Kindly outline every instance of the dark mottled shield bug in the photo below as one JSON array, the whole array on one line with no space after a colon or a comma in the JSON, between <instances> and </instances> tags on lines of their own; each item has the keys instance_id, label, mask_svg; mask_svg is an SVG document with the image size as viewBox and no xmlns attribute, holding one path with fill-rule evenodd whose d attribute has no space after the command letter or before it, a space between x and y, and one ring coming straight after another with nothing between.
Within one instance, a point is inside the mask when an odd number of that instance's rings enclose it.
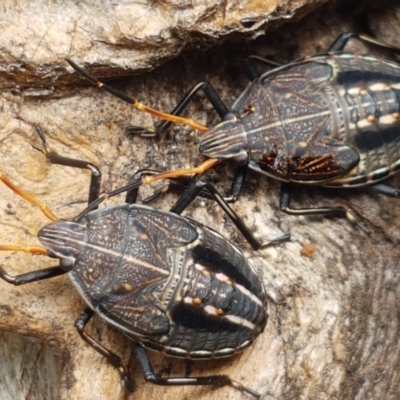
<instances>
[{"instance_id":1,"label":"dark mottled shield bug","mask_svg":"<svg viewBox=\"0 0 400 400\"><path fill-rule=\"evenodd\" d=\"M132 104L137 108L170 122L160 124L156 130L165 129L171 122L182 123L204 132L200 140L200 152L210 158L198 167L185 170L170 171L144 179L143 183L149 183L157 179L175 178L183 175L200 174L222 161L231 161L238 165L228 201L235 202L240 193L247 169L275 178L283 182L279 208L288 213L297 215L310 214L322 214L346 217L368 231L355 215L343 207L325 207L296 209L290 208L292 183L341 188L368 187L373 190L392 197L399 197L399 190L380 182L396 173L400 166L400 64L370 55L359 55L342 51L350 38L354 37L366 42L398 52L400 50L369 37L346 33L338 37L326 53L319 54L278 67L260 76L252 74L253 81L229 109L208 82L201 82L192 89L169 115L149 108L107 85L103 84L69 60L70 65L91 82ZM224 121L209 129L187 119L177 116L198 90L202 90ZM136 132L143 128L133 127Z\"/></svg>"},{"instance_id":2,"label":"dark mottled shield bug","mask_svg":"<svg viewBox=\"0 0 400 400\"><path fill-rule=\"evenodd\" d=\"M168 212L133 203L136 199L137 189L129 191L127 198L131 203L97 209L98 204L105 199L128 190L132 184L99 197L101 174L96 166L86 161L66 158L52 152L46 142L43 132L38 128L48 158L52 163L90 169L92 174L88 207L72 220L60 220L42 203L13 184L4 174L0 173L0 179L16 193L39 207L52 222L39 230L38 237L43 246L0 245L0 250L23 251L59 259L57 266L13 276L0 267L0 278L14 285L20 285L50 278L67 273L89 307L75 321L75 326L83 339L106 358L118 369L130 390L133 385L119 357L86 333L85 327L95 313L122 331L134 341L133 348L146 380L161 385L230 385L255 397L259 394L224 375L197 377L166 378L155 375L144 348L156 350L171 356L192 359L206 359L231 356L247 348L264 329L268 320L266 295L263 285L242 251L215 231L191 219L178 215L193 200L193 196L185 196ZM230 209L226 203L223 209ZM228 215L235 215L231 209Z\"/></svg>"}]
</instances>

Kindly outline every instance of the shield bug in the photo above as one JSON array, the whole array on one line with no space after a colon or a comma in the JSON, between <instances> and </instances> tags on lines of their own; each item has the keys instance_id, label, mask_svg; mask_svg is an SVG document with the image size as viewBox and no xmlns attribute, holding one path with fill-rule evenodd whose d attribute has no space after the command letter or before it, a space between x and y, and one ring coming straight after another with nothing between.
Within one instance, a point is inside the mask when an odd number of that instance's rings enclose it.
<instances>
[{"instance_id":1,"label":"shield bug","mask_svg":"<svg viewBox=\"0 0 400 400\"><path fill-rule=\"evenodd\" d=\"M260 279L242 251L215 231L194 220L179 215L197 194L184 195L169 212L155 209L145 205L134 204L138 189L136 183L141 178L141 171L131 184L99 197L101 175L99 169L89 162L63 157L51 151L41 130L36 128L43 143L47 157L51 163L89 169L92 173L88 207L71 220L58 219L47 206L12 183L4 174L0 172L0 180L20 196L39 207L52 222L39 230L38 237L43 247L6 244L0 246L1 251L20 251L47 256L60 260L57 266L13 276L0 267L0 278L14 285L20 285L47 279L67 273L88 306L76 320L75 326L82 339L100 353L119 371L129 390L133 390L133 385L120 358L87 333L85 327L95 313L120 330L133 341L132 347L146 380L159 385L205 385L218 386L229 385L258 398L259 393L223 375L196 377L161 377L154 373L144 348L156 350L170 356L191 359L206 359L231 356L247 348L264 329L268 319L266 294ZM103 200L129 190L126 204L97 209ZM221 196L214 198L224 204L224 209L230 209ZM210 186L205 184L209 192L213 192ZM235 215L231 209L227 215Z\"/></svg>"},{"instance_id":2,"label":"shield bug","mask_svg":"<svg viewBox=\"0 0 400 400\"><path fill-rule=\"evenodd\" d=\"M357 224L364 230L369 231L357 216L344 207L290 208L293 184L316 185L337 188L368 188L382 194L393 197L399 197L398 189L380 182L398 172L400 164L400 64L368 54L362 55L342 51L351 37L396 52L400 50L367 36L345 33L337 38L326 53L318 54L278 67L260 76L253 74L252 81L229 109L209 82L201 82L191 89L170 114L154 110L101 82L69 60L70 65L92 83L128 102L138 109L165 120L155 130L165 129L172 122L185 124L203 132L198 150L209 159L197 167L166 172L155 176L144 178L143 183L149 183L159 179L176 178L183 175L200 174L222 161L231 161L238 166L227 201L232 202L236 201L240 193L247 169L282 181L280 208L287 213L295 215L319 214L344 217ZM199 90L203 91L223 121L210 129L191 120L177 116ZM139 133L143 128L133 127Z\"/></svg>"}]
</instances>

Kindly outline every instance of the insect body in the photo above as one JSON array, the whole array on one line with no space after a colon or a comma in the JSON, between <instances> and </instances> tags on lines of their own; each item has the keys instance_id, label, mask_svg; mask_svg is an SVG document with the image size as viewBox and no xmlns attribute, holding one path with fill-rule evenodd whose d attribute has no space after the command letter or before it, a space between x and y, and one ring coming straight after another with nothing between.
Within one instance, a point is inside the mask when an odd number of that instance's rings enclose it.
<instances>
[{"instance_id":1,"label":"insect body","mask_svg":"<svg viewBox=\"0 0 400 400\"><path fill-rule=\"evenodd\" d=\"M395 51L400 50L369 37L346 33L337 38L327 53L317 55L276 68L260 76L253 75L253 81L230 108L226 106L209 82L200 82L186 95L170 114L155 111L107 85L103 84L69 60L70 64L91 82L132 104L137 108L167 121L159 125L157 130L164 129L172 122L183 123L204 132L200 140L199 152L210 158L199 166L194 168L165 172L155 176L144 178L143 183L150 183L158 179L176 178L183 175L200 174L222 161L230 161L238 165L228 201L236 201L241 191L247 168L282 181L280 208L289 214L325 214L346 217L367 230L350 211L342 207L327 207L296 209L290 208L292 183L340 187L363 187L368 185L377 192L395 197L400 194L396 188L378 182L393 175L400 167L400 64L369 55L360 55L342 52L349 39L353 37ZM210 129L177 116L198 90L203 90L223 121ZM143 128L134 127L135 132Z\"/></svg>"},{"instance_id":2,"label":"insect body","mask_svg":"<svg viewBox=\"0 0 400 400\"><path fill-rule=\"evenodd\" d=\"M230 356L248 347L264 328L267 321L267 315L265 307L266 297L261 283L242 252L216 232L194 221L175 214L136 204L126 204L92 211L78 221L57 221L42 228L38 236L50 256L59 258L63 268L69 270L70 277L90 307L137 342L170 355L191 358L208 358Z\"/></svg>"},{"instance_id":3,"label":"insect body","mask_svg":"<svg viewBox=\"0 0 400 400\"><path fill-rule=\"evenodd\" d=\"M400 65L370 56L347 53L326 53L295 62L267 73L254 81L232 106L232 112L226 115L226 120L204 134L200 143L200 152L211 158L227 159L232 158L235 162L248 164L250 168L286 182L321 184L329 186L363 186L386 178L396 172L400 165ZM250 111L241 117L245 110Z\"/></svg>"},{"instance_id":4,"label":"insect body","mask_svg":"<svg viewBox=\"0 0 400 400\"><path fill-rule=\"evenodd\" d=\"M54 163L92 169L91 204L71 221L57 219L51 211L36 199L15 186L4 174L0 173L0 180L24 198L40 207L53 222L43 227L37 235L43 247L33 246L1 245L0 250L21 251L45 255L59 260L59 265L43 270L35 271L12 277L0 266L0 278L17 286L67 273L89 307L77 318L75 325L82 338L111 362L120 372L130 391L133 386L121 359L86 333L85 327L95 312L134 340L133 348L146 380L163 385L230 385L257 397L258 393L223 375L200 377L165 378L155 375L143 347L159 351L171 356L198 359L205 359L230 356L247 348L264 329L268 320L266 295L262 283L243 253L235 246L215 231L193 220L179 215L192 199L186 196L170 213L142 205L125 203L117 206L94 209L103 199L124 192L124 187L99 198L100 171L93 165L85 161L66 158L50 151L42 131L38 129L50 161ZM129 199L134 202L138 189L129 192Z\"/></svg>"}]
</instances>

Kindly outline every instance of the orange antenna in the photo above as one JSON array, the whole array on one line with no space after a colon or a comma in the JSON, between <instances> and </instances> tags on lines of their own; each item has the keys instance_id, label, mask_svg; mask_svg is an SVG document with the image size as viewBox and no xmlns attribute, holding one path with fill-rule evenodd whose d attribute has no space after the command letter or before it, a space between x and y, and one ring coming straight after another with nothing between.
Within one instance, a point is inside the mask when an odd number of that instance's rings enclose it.
<instances>
[{"instance_id":1,"label":"orange antenna","mask_svg":"<svg viewBox=\"0 0 400 400\"><path fill-rule=\"evenodd\" d=\"M26 192L17 186L0 170L0 180L7 186L15 193L29 202L34 205L40 208L44 215L52 221L57 221L58 219L48 206L43 203L37 199L32 195Z\"/></svg>"},{"instance_id":2,"label":"orange antenna","mask_svg":"<svg viewBox=\"0 0 400 400\"><path fill-rule=\"evenodd\" d=\"M170 171L162 172L158 174L146 177L141 180L141 184L146 185L144 184L149 184L157 180L168 179L175 178L187 175L203 174L206 171L221 162L220 160L215 158L210 158L199 165L199 166L187 169L179 169Z\"/></svg>"},{"instance_id":3,"label":"orange antenna","mask_svg":"<svg viewBox=\"0 0 400 400\"><path fill-rule=\"evenodd\" d=\"M167 113L150 107L132 98L126 94L100 81L96 78L80 67L74 62L67 58L66 60L78 73L84 77L90 82L98 87L103 89L114 95L124 101L130 104L138 110L145 112L157 118L174 123L179 124L186 125L192 128L201 132L205 132L209 130L209 128L191 119Z\"/></svg>"},{"instance_id":4,"label":"orange antenna","mask_svg":"<svg viewBox=\"0 0 400 400\"><path fill-rule=\"evenodd\" d=\"M15 245L11 244L9 245L0 245L0 251L15 251L29 253L37 255L47 255L48 253L46 249L42 247L38 246L33 246Z\"/></svg>"}]
</instances>

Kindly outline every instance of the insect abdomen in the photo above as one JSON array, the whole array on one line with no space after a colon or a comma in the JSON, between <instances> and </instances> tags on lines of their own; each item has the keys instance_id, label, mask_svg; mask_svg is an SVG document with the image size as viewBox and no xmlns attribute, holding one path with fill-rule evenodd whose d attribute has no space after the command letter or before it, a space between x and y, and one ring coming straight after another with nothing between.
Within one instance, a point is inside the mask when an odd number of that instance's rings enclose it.
<instances>
[{"instance_id":1,"label":"insect abdomen","mask_svg":"<svg viewBox=\"0 0 400 400\"><path fill-rule=\"evenodd\" d=\"M156 338L147 338L141 341L145 346L176 357L195 358L208 358L229 356L246 349L264 329L267 322L266 298L264 289L242 253L221 236L215 232L203 227L198 241L190 248L175 249L172 259L181 261L180 266L170 273L172 277L175 272L176 279L170 279L170 283L163 288L164 307L169 310L170 322L170 333ZM177 270L182 274L178 277Z\"/></svg>"},{"instance_id":2,"label":"insect abdomen","mask_svg":"<svg viewBox=\"0 0 400 400\"><path fill-rule=\"evenodd\" d=\"M339 53L330 57L330 62L333 68L334 74L329 97L329 90L327 90L328 97L339 106L332 114L333 125L335 129L332 133L335 138L343 141L357 151L360 157L360 162L350 173L329 183L327 186L361 186L381 180L395 173L400 167L400 66L394 63L377 58L370 55L358 55L347 53Z\"/></svg>"}]
</instances>

